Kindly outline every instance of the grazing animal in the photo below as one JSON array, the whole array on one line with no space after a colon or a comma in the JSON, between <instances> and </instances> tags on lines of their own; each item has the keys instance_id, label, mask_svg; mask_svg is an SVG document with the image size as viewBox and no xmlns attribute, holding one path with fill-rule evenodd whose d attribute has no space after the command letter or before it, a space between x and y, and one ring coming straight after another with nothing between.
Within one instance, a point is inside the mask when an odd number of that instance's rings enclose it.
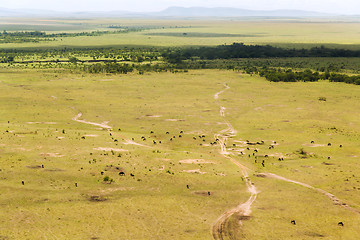
<instances>
[{"instance_id":1,"label":"grazing animal","mask_svg":"<svg viewBox=\"0 0 360 240\"><path fill-rule=\"evenodd\" d=\"M281 161L281 158L278 158L278 161Z\"/></svg>"},{"instance_id":2,"label":"grazing animal","mask_svg":"<svg viewBox=\"0 0 360 240\"><path fill-rule=\"evenodd\" d=\"M156 144L156 142L157 141L153 140L153 144Z\"/></svg>"},{"instance_id":3,"label":"grazing animal","mask_svg":"<svg viewBox=\"0 0 360 240\"><path fill-rule=\"evenodd\" d=\"M150 134L153 134L155 132L151 131L150 130Z\"/></svg>"},{"instance_id":4,"label":"grazing animal","mask_svg":"<svg viewBox=\"0 0 360 240\"><path fill-rule=\"evenodd\" d=\"M194 140L196 140L196 137L193 137Z\"/></svg>"},{"instance_id":5,"label":"grazing animal","mask_svg":"<svg viewBox=\"0 0 360 240\"><path fill-rule=\"evenodd\" d=\"M130 176L134 177L135 175L131 173Z\"/></svg>"},{"instance_id":6,"label":"grazing animal","mask_svg":"<svg viewBox=\"0 0 360 240\"><path fill-rule=\"evenodd\" d=\"M160 144L163 142L159 141Z\"/></svg>"},{"instance_id":7,"label":"grazing animal","mask_svg":"<svg viewBox=\"0 0 360 240\"><path fill-rule=\"evenodd\" d=\"M233 144L233 147L236 147L236 144Z\"/></svg>"},{"instance_id":8,"label":"grazing animal","mask_svg":"<svg viewBox=\"0 0 360 240\"><path fill-rule=\"evenodd\" d=\"M112 136L112 133L110 133L110 136Z\"/></svg>"},{"instance_id":9,"label":"grazing animal","mask_svg":"<svg viewBox=\"0 0 360 240\"><path fill-rule=\"evenodd\" d=\"M331 146L331 143L328 143L328 146Z\"/></svg>"},{"instance_id":10,"label":"grazing animal","mask_svg":"<svg viewBox=\"0 0 360 240\"><path fill-rule=\"evenodd\" d=\"M295 220L291 220L291 222L293 225L297 225L296 224Z\"/></svg>"},{"instance_id":11,"label":"grazing animal","mask_svg":"<svg viewBox=\"0 0 360 240\"><path fill-rule=\"evenodd\" d=\"M268 157L268 155L263 156L266 157Z\"/></svg>"},{"instance_id":12,"label":"grazing animal","mask_svg":"<svg viewBox=\"0 0 360 240\"><path fill-rule=\"evenodd\" d=\"M44 168L44 165L42 163L41 168Z\"/></svg>"},{"instance_id":13,"label":"grazing animal","mask_svg":"<svg viewBox=\"0 0 360 240\"><path fill-rule=\"evenodd\" d=\"M174 140L172 139L174 138L170 138L170 141Z\"/></svg>"},{"instance_id":14,"label":"grazing animal","mask_svg":"<svg viewBox=\"0 0 360 240\"><path fill-rule=\"evenodd\" d=\"M80 137L83 139L85 139L85 136Z\"/></svg>"},{"instance_id":15,"label":"grazing animal","mask_svg":"<svg viewBox=\"0 0 360 240\"><path fill-rule=\"evenodd\" d=\"M330 158L332 157L328 156L328 160L330 160Z\"/></svg>"},{"instance_id":16,"label":"grazing animal","mask_svg":"<svg viewBox=\"0 0 360 240\"><path fill-rule=\"evenodd\" d=\"M262 166L265 167L264 161L263 163L262 161Z\"/></svg>"},{"instance_id":17,"label":"grazing animal","mask_svg":"<svg viewBox=\"0 0 360 240\"><path fill-rule=\"evenodd\" d=\"M120 177L121 176L125 176L125 173L121 171L122 172L119 172Z\"/></svg>"},{"instance_id":18,"label":"grazing animal","mask_svg":"<svg viewBox=\"0 0 360 240\"><path fill-rule=\"evenodd\" d=\"M211 194L211 192L209 190L208 193L209 197Z\"/></svg>"},{"instance_id":19,"label":"grazing animal","mask_svg":"<svg viewBox=\"0 0 360 240\"><path fill-rule=\"evenodd\" d=\"M247 150L250 150L250 148L247 148Z\"/></svg>"},{"instance_id":20,"label":"grazing animal","mask_svg":"<svg viewBox=\"0 0 360 240\"><path fill-rule=\"evenodd\" d=\"M255 148L254 152L258 152L257 148L256 150Z\"/></svg>"},{"instance_id":21,"label":"grazing animal","mask_svg":"<svg viewBox=\"0 0 360 240\"><path fill-rule=\"evenodd\" d=\"M101 171L101 175L105 174L103 173L105 172Z\"/></svg>"},{"instance_id":22,"label":"grazing animal","mask_svg":"<svg viewBox=\"0 0 360 240\"><path fill-rule=\"evenodd\" d=\"M314 144L314 141L311 141L311 144Z\"/></svg>"},{"instance_id":23,"label":"grazing animal","mask_svg":"<svg viewBox=\"0 0 360 240\"><path fill-rule=\"evenodd\" d=\"M340 226L344 226L343 222L339 222L338 225Z\"/></svg>"},{"instance_id":24,"label":"grazing animal","mask_svg":"<svg viewBox=\"0 0 360 240\"><path fill-rule=\"evenodd\" d=\"M166 134L169 134L169 132L166 132Z\"/></svg>"},{"instance_id":25,"label":"grazing animal","mask_svg":"<svg viewBox=\"0 0 360 240\"><path fill-rule=\"evenodd\" d=\"M179 138L183 137L181 136L183 135L179 135Z\"/></svg>"},{"instance_id":26,"label":"grazing animal","mask_svg":"<svg viewBox=\"0 0 360 240\"><path fill-rule=\"evenodd\" d=\"M117 138L116 140L115 138L114 142L118 142Z\"/></svg>"},{"instance_id":27,"label":"grazing animal","mask_svg":"<svg viewBox=\"0 0 360 240\"><path fill-rule=\"evenodd\" d=\"M184 131L180 131L181 135L183 132Z\"/></svg>"},{"instance_id":28,"label":"grazing animal","mask_svg":"<svg viewBox=\"0 0 360 240\"><path fill-rule=\"evenodd\" d=\"M341 148L342 148L342 145L338 146Z\"/></svg>"},{"instance_id":29,"label":"grazing animal","mask_svg":"<svg viewBox=\"0 0 360 240\"><path fill-rule=\"evenodd\" d=\"M24 181L22 181L22 185L24 185Z\"/></svg>"},{"instance_id":30,"label":"grazing animal","mask_svg":"<svg viewBox=\"0 0 360 240\"><path fill-rule=\"evenodd\" d=\"M191 188L189 186L189 185L186 185L187 189Z\"/></svg>"},{"instance_id":31,"label":"grazing animal","mask_svg":"<svg viewBox=\"0 0 360 240\"><path fill-rule=\"evenodd\" d=\"M75 187L78 187L78 185L79 184L75 183Z\"/></svg>"}]
</instances>

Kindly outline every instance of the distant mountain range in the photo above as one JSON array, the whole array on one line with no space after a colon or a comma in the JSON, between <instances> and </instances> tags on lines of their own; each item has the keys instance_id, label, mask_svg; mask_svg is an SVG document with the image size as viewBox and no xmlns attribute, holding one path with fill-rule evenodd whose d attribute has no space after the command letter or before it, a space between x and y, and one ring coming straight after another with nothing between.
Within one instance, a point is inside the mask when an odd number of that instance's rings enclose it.
<instances>
[{"instance_id":1,"label":"distant mountain range","mask_svg":"<svg viewBox=\"0 0 360 240\"><path fill-rule=\"evenodd\" d=\"M162 11L156 12L139 12L119 11L97 12L93 11L85 12L61 12L45 10L17 9L10 9L0 8L0 17L56 17L54 18L63 17L73 17L77 18L90 17L143 17L182 18L213 17L219 17L223 18L230 17L234 18L235 17L325 17L336 16L335 14L331 14L318 12L297 10L276 10L268 11L252 10L233 8L220 7L218 8L192 7L188 8L182 7L170 7Z\"/></svg>"}]
</instances>

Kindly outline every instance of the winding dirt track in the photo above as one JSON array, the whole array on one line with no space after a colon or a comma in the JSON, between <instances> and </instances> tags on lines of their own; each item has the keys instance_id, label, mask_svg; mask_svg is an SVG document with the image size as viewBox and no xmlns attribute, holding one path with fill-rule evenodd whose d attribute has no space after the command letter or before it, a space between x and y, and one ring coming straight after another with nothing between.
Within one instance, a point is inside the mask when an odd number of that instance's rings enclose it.
<instances>
[{"instance_id":1,"label":"winding dirt track","mask_svg":"<svg viewBox=\"0 0 360 240\"><path fill-rule=\"evenodd\" d=\"M288 182L300 185L307 188L314 190L323 194L328 197L331 201L333 201L335 205L339 205L351 211L356 213L360 213L359 211L351 207L347 204L342 201L332 194L322 189L314 187L305 183L304 183L289 179L286 178L272 173L261 173L256 175L266 177L271 178L272 178Z\"/></svg>"},{"instance_id":2,"label":"winding dirt track","mask_svg":"<svg viewBox=\"0 0 360 240\"><path fill-rule=\"evenodd\" d=\"M239 219L246 219L251 213L251 206L256 199L259 192L248 177L248 171L249 169L231 157L231 153L227 151L226 145L227 139L236 135L236 131L233 127L230 122L226 120L225 112L226 108L220 105L218 101L217 102L220 108L220 115L227 126L227 128L223 130L218 134L215 134L215 138L218 139L221 148L220 152L224 157L228 159L240 168L242 172L243 178L245 179L248 190L250 194L250 198L245 203L241 204L230 210L221 215L213 226L212 231L213 238L216 240L221 240L226 238L229 234L229 229L227 229L227 225L228 221L232 215L237 214L239 217ZM260 173L259 175L264 177L276 179L300 185L307 188L314 190L328 197L334 204L345 208L353 212L360 214L359 211L351 207L332 194L322 189L314 187L308 184L285 178L281 176L271 173ZM227 90L231 88L224 83L225 89L219 92L214 95L214 99L218 100L220 94L224 93ZM241 221L238 223L241 224Z\"/></svg>"},{"instance_id":3,"label":"winding dirt track","mask_svg":"<svg viewBox=\"0 0 360 240\"><path fill-rule=\"evenodd\" d=\"M111 126L107 125L107 122L103 123L97 123L91 122L84 120L80 120L80 119L82 115L82 113L79 113L79 114L75 116L72 120L82 123L96 126L100 127L110 130L113 128Z\"/></svg>"},{"instance_id":4,"label":"winding dirt track","mask_svg":"<svg viewBox=\"0 0 360 240\"><path fill-rule=\"evenodd\" d=\"M226 212L219 217L216 222L213 226L212 231L213 238L216 240L225 239L227 233L227 223L230 217L235 214L239 216L246 217L251 214L251 206L256 199L258 192L256 188L251 181L248 176L247 168L231 157L231 153L228 152L226 146L227 139L236 135L236 131L233 127L230 122L225 119L225 114L226 108L222 106L217 102L220 107L220 115L227 126L227 128L223 130L219 134L215 134L215 139L218 139L221 148L220 152L224 157L228 159L240 168L242 172L243 179L245 179L246 185L250 194L249 199L244 203L240 204L234 208ZM217 100L220 94L231 88L224 83L225 89L219 92L214 95L214 99Z\"/></svg>"}]
</instances>

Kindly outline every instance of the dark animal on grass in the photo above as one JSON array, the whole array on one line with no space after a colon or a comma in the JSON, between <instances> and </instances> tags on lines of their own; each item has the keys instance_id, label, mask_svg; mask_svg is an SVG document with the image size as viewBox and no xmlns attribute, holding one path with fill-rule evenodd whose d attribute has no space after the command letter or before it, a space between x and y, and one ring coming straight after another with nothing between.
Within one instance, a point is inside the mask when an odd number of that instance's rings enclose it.
<instances>
[{"instance_id":1,"label":"dark animal on grass","mask_svg":"<svg viewBox=\"0 0 360 240\"><path fill-rule=\"evenodd\" d=\"M181 134L183 134L183 131L180 131Z\"/></svg>"},{"instance_id":2,"label":"dark animal on grass","mask_svg":"<svg viewBox=\"0 0 360 240\"><path fill-rule=\"evenodd\" d=\"M211 194L210 190L208 193L209 197Z\"/></svg>"},{"instance_id":3,"label":"dark animal on grass","mask_svg":"<svg viewBox=\"0 0 360 240\"><path fill-rule=\"evenodd\" d=\"M112 133L110 133L110 136L112 136Z\"/></svg>"},{"instance_id":4,"label":"dark animal on grass","mask_svg":"<svg viewBox=\"0 0 360 240\"><path fill-rule=\"evenodd\" d=\"M189 185L186 185L187 189L191 188L189 186Z\"/></svg>"},{"instance_id":5,"label":"dark animal on grass","mask_svg":"<svg viewBox=\"0 0 360 240\"><path fill-rule=\"evenodd\" d=\"M331 143L328 143L328 146L331 146Z\"/></svg>"},{"instance_id":6,"label":"dark animal on grass","mask_svg":"<svg viewBox=\"0 0 360 240\"><path fill-rule=\"evenodd\" d=\"M119 172L120 177L121 176L125 176L125 173L121 171L122 172Z\"/></svg>"},{"instance_id":7,"label":"dark animal on grass","mask_svg":"<svg viewBox=\"0 0 360 240\"><path fill-rule=\"evenodd\" d=\"M44 168L44 165L42 163L41 168Z\"/></svg>"},{"instance_id":8,"label":"dark animal on grass","mask_svg":"<svg viewBox=\"0 0 360 240\"><path fill-rule=\"evenodd\" d=\"M183 137L181 136L183 135L179 135L179 138Z\"/></svg>"},{"instance_id":9,"label":"dark animal on grass","mask_svg":"<svg viewBox=\"0 0 360 240\"><path fill-rule=\"evenodd\" d=\"M24 185L24 181L22 181L22 185Z\"/></svg>"},{"instance_id":10,"label":"dark animal on grass","mask_svg":"<svg viewBox=\"0 0 360 240\"><path fill-rule=\"evenodd\" d=\"M174 140L172 139L174 138L170 138L170 141Z\"/></svg>"},{"instance_id":11,"label":"dark animal on grass","mask_svg":"<svg viewBox=\"0 0 360 240\"><path fill-rule=\"evenodd\" d=\"M194 140L196 140L196 137L193 137Z\"/></svg>"},{"instance_id":12,"label":"dark animal on grass","mask_svg":"<svg viewBox=\"0 0 360 240\"><path fill-rule=\"evenodd\" d=\"M75 183L75 187L78 187L78 185L79 184Z\"/></svg>"},{"instance_id":13,"label":"dark animal on grass","mask_svg":"<svg viewBox=\"0 0 360 240\"><path fill-rule=\"evenodd\" d=\"M169 132L166 132L166 134L169 134Z\"/></svg>"},{"instance_id":14,"label":"dark animal on grass","mask_svg":"<svg viewBox=\"0 0 360 240\"><path fill-rule=\"evenodd\" d=\"M153 140L153 144L156 144L156 142L157 141Z\"/></svg>"},{"instance_id":15,"label":"dark animal on grass","mask_svg":"<svg viewBox=\"0 0 360 240\"><path fill-rule=\"evenodd\" d=\"M342 148L342 145L338 146L341 148Z\"/></svg>"},{"instance_id":16,"label":"dark animal on grass","mask_svg":"<svg viewBox=\"0 0 360 240\"><path fill-rule=\"evenodd\" d=\"M103 173L105 172L101 171L101 175L105 174Z\"/></svg>"},{"instance_id":17,"label":"dark animal on grass","mask_svg":"<svg viewBox=\"0 0 360 240\"><path fill-rule=\"evenodd\" d=\"M296 224L295 220L291 220L291 224L296 225Z\"/></svg>"},{"instance_id":18,"label":"dark animal on grass","mask_svg":"<svg viewBox=\"0 0 360 240\"><path fill-rule=\"evenodd\" d=\"M314 141L311 141L311 144L314 144Z\"/></svg>"},{"instance_id":19,"label":"dark animal on grass","mask_svg":"<svg viewBox=\"0 0 360 240\"><path fill-rule=\"evenodd\" d=\"M150 134L153 134L155 132L151 131L150 130Z\"/></svg>"},{"instance_id":20,"label":"dark animal on grass","mask_svg":"<svg viewBox=\"0 0 360 240\"><path fill-rule=\"evenodd\" d=\"M343 222L338 222L339 227L340 226L344 226Z\"/></svg>"},{"instance_id":21,"label":"dark animal on grass","mask_svg":"<svg viewBox=\"0 0 360 240\"><path fill-rule=\"evenodd\" d=\"M327 159L330 160L331 157L329 155Z\"/></svg>"},{"instance_id":22,"label":"dark animal on grass","mask_svg":"<svg viewBox=\"0 0 360 240\"><path fill-rule=\"evenodd\" d=\"M233 147L236 147L236 144L233 144Z\"/></svg>"},{"instance_id":23,"label":"dark animal on grass","mask_svg":"<svg viewBox=\"0 0 360 240\"><path fill-rule=\"evenodd\" d=\"M266 157L268 157L268 155L263 156Z\"/></svg>"},{"instance_id":24,"label":"dark animal on grass","mask_svg":"<svg viewBox=\"0 0 360 240\"><path fill-rule=\"evenodd\" d=\"M263 167L265 167L264 161L262 164Z\"/></svg>"},{"instance_id":25,"label":"dark animal on grass","mask_svg":"<svg viewBox=\"0 0 360 240\"><path fill-rule=\"evenodd\" d=\"M85 139L85 136L82 136L81 139Z\"/></svg>"},{"instance_id":26,"label":"dark animal on grass","mask_svg":"<svg viewBox=\"0 0 360 240\"><path fill-rule=\"evenodd\" d=\"M254 152L258 152L257 148L256 150L255 148Z\"/></svg>"},{"instance_id":27,"label":"dark animal on grass","mask_svg":"<svg viewBox=\"0 0 360 240\"><path fill-rule=\"evenodd\" d=\"M117 138L116 140L115 138L114 142L118 142Z\"/></svg>"},{"instance_id":28,"label":"dark animal on grass","mask_svg":"<svg viewBox=\"0 0 360 240\"><path fill-rule=\"evenodd\" d=\"M135 175L131 173L130 176L132 177L136 176Z\"/></svg>"}]
</instances>

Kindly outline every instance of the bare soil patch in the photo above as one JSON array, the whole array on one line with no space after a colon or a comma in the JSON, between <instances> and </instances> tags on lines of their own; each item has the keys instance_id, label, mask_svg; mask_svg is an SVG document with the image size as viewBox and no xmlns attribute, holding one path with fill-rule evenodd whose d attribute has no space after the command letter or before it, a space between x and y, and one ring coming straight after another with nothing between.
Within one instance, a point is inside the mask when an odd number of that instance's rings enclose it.
<instances>
[{"instance_id":1,"label":"bare soil patch","mask_svg":"<svg viewBox=\"0 0 360 240\"><path fill-rule=\"evenodd\" d=\"M206 172L203 172L199 169L195 169L193 170L183 170L183 172L191 173L202 174L206 174Z\"/></svg>"},{"instance_id":2,"label":"bare soil patch","mask_svg":"<svg viewBox=\"0 0 360 240\"><path fill-rule=\"evenodd\" d=\"M203 160L205 159L187 159L179 161L180 163L189 164L215 164L214 162Z\"/></svg>"},{"instance_id":3,"label":"bare soil patch","mask_svg":"<svg viewBox=\"0 0 360 240\"><path fill-rule=\"evenodd\" d=\"M94 148L94 150L104 151L108 151L121 152L126 152L129 150L123 149L111 148L101 147L97 147L99 148Z\"/></svg>"},{"instance_id":4,"label":"bare soil patch","mask_svg":"<svg viewBox=\"0 0 360 240\"><path fill-rule=\"evenodd\" d=\"M40 153L40 156L49 157L62 157L65 156L59 153Z\"/></svg>"}]
</instances>

